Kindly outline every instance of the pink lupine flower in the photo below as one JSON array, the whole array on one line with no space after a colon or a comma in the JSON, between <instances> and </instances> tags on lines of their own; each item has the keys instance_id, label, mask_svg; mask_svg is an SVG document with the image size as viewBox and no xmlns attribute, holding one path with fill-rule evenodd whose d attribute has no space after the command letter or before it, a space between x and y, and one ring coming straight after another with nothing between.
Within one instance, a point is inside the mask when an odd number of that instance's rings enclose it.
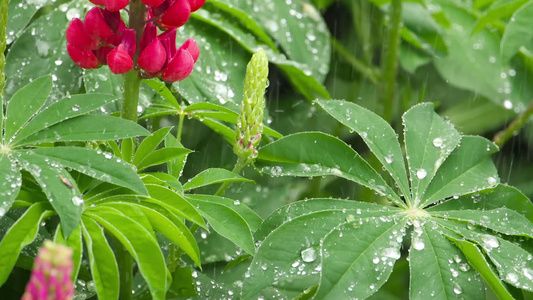
<instances>
[{"instance_id":1,"label":"pink lupine flower","mask_svg":"<svg viewBox=\"0 0 533 300\"><path fill-rule=\"evenodd\" d=\"M133 68L133 62L132 58L124 46L121 43L119 46L110 51L107 57L107 63L111 71L116 74L121 74L125 73L129 71Z\"/></svg>"},{"instance_id":2,"label":"pink lupine flower","mask_svg":"<svg viewBox=\"0 0 533 300\"><path fill-rule=\"evenodd\" d=\"M71 21L66 31L66 39L68 43L78 48L88 50L95 50L99 48L99 44L97 40L92 37L88 32L84 23L80 19L76 18Z\"/></svg>"},{"instance_id":3,"label":"pink lupine flower","mask_svg":"<svg viewBox=\"0 0 533 300\"><path fill-rule=\"evenodd\" d=\"M191 12L194 12L201 8L204 4L205 4L206 0L189 0L189 1L191 8Z\"/></svg>"},{"instance_id":4,"label":"pink lupine flower","mask_svg":"<svg viewBox=\"0 0 533 300\"><path fill-rule=\"evenodd\" d=\"M149 73L156 73L160 71L163 67L166 61L166 52L164 47L160 40L156 38L151 43L147 45L141 53L138 59L138 66Z\"/></svg>"},{"instance_id":5,"label":"pink lupine flower","mask_svg":"<svg viewBox=\"0 0 533 300\"><path fill-rule=\"evenodd\" d=\"M69 55L74 62L79 66L86 69L93 69L98 68L102 64L94 53L93 51L84 49L78 48L70 44L67 44L67 50Z\"/></svg>"},{"instance_id":6,"label":"pink lupine flower","mask_svg":"<svg viewBox=\"0 0 533 300\"><path fill-rule=\"evenodd\" d=\"M194 60L192 56L188 51L183 49L179 49L175 56L170 60L163 70L161 75L161 79L170 82L180 81L188 77L192 73L194 66Z\"/></svg>"},{"instance_id":7,"label":"pink lupine flower","mask_svg":"<svg viewBox=\"0 0 533 300\"><path fill-rule=\"evenodd\" d=\"M68 247L46 240L40 249L34 264L31 277L26 287L22 300L72 300L74 296L74 287L70 277L73 269L72 260L72 249Z\"/></svg>"},{"instance_id":8,"label":"pink lupine flower","mask_svg":"<svg viewBox=\"0 0 533 300\"><path fill-rule=\"evenodd\" d=\"M195 63L196 63L199 57L199 49L195 40L191 38L184 42L184 44L178 49L183 49L188 51L191 55Z\"/></svg>"},{"instance_id":9,"label":"pink lupine flower","mask_svg":"<svg viewBox=\"0 0 533 300\"><path fill-rule=\"evenodd\" d=\"M124 8L129 4L129 0L88 0L91 2L96 5L100 5L105 7L108 10L114 12L118 11Z\"/></svg>"}]
</instances>

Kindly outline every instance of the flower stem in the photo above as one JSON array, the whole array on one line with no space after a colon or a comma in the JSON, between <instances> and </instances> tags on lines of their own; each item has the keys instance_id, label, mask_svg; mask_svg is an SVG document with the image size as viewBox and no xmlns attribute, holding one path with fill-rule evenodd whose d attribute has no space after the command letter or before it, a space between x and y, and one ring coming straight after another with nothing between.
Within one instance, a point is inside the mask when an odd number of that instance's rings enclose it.
<instances>
[{"instance_id":1,"label":"flower stem","mask_svg":"<svg viewBox=\"0 0 533 300\"><path fill-rule=\"evenodd\" d=\"M400 42L401 22L402 4L402 0L392 0L390 15L390 25L388 35L388 40L384 50L385 56L384 54L385 59L382 64L382 70L383 82L382 91L383 95L382 102L384 106L383 116L386 121L391 122L393 118L393 113L395 105L395 84L397 72L397 60Z\"/></svg>"},{"instance_id":2,"label":"flower stem","mask_svg":"<svg viewBox=\"0 0 533 300\"><path fill-rule=\"evenodd\" d=\"M497 146L501 148L506 142L518 132L523 125L527 122L529 118L533 113L533 100L528 106L524 112L519 115L503 130L499 132L494 136L493 141Z\"/></svg>"},{"instance_id":3,"label":"flower stem","mask_svg":"<svg viewBox=\"0 0 533 300\"><path fill-rule=\"evenodd\" d=\"M7 40L6 35L6 30L8 19L8 5L10 1L8 0L6 1L0 1L0 59L0 96L4 96L3 89L4 91L5 79L4 69L5 65L5 58L4 54L6 47Z\"/></svg>"},{"instance_id":4,"label":"flower stem","mask_svg":"<svg viewBox=\"0 0 533 300\"><path fill-rule=\"evenodd\" d=\"M245 159L246 160L241 159L241 157L239 157L232 171L233 172L239 174L242 169L246 166L248 165L249 161ZM231 182L224 182L220 188L219 188L215 194L216 196L220 196L224 195L225 192L229 186L230 186Z\"/></svg>"},{"instance_id":5,"label":"flower stem","mask_svg":"<svg viewBox=\"0 0 533 300\"><path fill-rule=\"evenodd\" d=\"M132 70L123 75L123 87L124 87L122 108L121 115L122 118L134 121L137 121L138 110L137 110L139 99L139 92L141 80L138 71Z\"/></svg>"},{"instance_id":6,"label":"flower stem","mask_svg":"<svg viewBox=\"0 0 533 300\"><path fill-rule=\"evenodd\" d=\"M182 133L185 116L184 114L180 113L179 115L179 119L177 131L176 137L179 142L181 142Z\"/></svg>"}]
</instances>

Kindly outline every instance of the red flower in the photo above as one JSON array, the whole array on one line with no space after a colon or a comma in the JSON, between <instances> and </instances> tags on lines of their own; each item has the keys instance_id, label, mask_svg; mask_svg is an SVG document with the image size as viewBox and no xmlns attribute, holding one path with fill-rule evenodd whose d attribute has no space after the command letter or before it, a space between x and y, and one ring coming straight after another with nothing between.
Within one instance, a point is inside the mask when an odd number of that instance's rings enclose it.
<instances>
[{"instance_id":1,"label":"red flower","mask_svg":"<svg viewBox=\"0 0 533 300\"><path fill-rule=\"evenodd\" d=\"M93 69L98 68L102 64L103 64L91 50L87 50L76 47L70 44L67 44L67 50L69 55L74 62L79 66L86 69Z\"/></svg>"},{"instance_id":2,"label":"red flower","mask_svg":"<svg viewBox=\"0 0 533 300\"><path fill-rule=\"evenodd\" d=\"M96 5L100 5L105 7L108 10L112 12L116 12L124 8L129 4L129 0L88 0L91 2Z\"/></svg>"},{"instance_id":3,"label":"red flower","mask_svg":"<svg viewBox=\"0 0 533 300\"><path fill-rule=\"evenodd\" d=\"M85 25L80 19L76 18L71 21L66 31L66 38L68 43L78 48L89 50L94 50L98 49L99 45L98 41L91 36L86 29Z\"/></svg>"},{"instance_id":4,"label":"red flower","mask_svg":"<svg viewBox=\"0 0 533 300\"><path fill-rule=\"evenodd\" d=\"M121 74L125 73L129 71L133 68L133 62L132 58L129 54L125 47L121 43L119 46L109 52L107 56L107 63L111 71L116 74Z\"/></svg>"}]
</instances>

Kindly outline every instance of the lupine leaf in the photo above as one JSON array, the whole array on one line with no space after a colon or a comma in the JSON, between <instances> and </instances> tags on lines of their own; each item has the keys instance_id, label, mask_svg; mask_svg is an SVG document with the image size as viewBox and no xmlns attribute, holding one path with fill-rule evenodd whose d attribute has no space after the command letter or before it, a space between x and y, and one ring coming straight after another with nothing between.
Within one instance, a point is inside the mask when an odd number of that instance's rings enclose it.
<instances>
[{"instance_id":1,"label":"lupine leaf","mask_svg":"<svg viewBox=\"0 0 533 300\"><path fill-rule=\"evenodd\" d=\"M4 135L5 142L9 142L12 138L41 108L45 103L49 96L52 88L52 76L43 76L23 87L14 94L8 102L6 110L6 125Z\"/></svg>"},{"instance_id":2,"label":"lupine leaf","mask_svg":"<svg viewBox=\"0 0 533 300\"><path fill-rule=\"evenodd\" d=\"M137 164L138 171L143 170L151 166L162 164L172 160L177 157L181 157L184 155L192 152L191 150L181 147L165 147L167 148L162 148L154 151L149 154L142 160Z\"/></svg>"},{"instance_id":3,"label":"lupine leaf","mask_svg":"<svg viewBox=\"0 0 533 300\"><path fill-rule=\"evenodd\" d=\"M386 121L374 113L356 104L344 101L317 101L322 108L340 122L352 130L358 133L370 149L376 156L383 166L389 172L396 182L404 196L410 198L409 184L405 167L402 151L395 132Z\"/></svg>"},{"instance_id":4,"label":"lupine leaf","mask_svg":"<svg viewBox=\"0 0 533 300\"><path fill-rule=\"evenodd\" d=\"M98 296L102 299L117 299L119 295L119 272L117 263L113 251L107 241L102 227L101 227L92 219L84 216L82 224L83 231L83 235L88 252L90 268L92 276Z\"/></svg>"},{"instance_id":5,"label":"lupine leaf","mask_svg":"<svg viewBox=\"0 0 533 300\"><path fill-rule=\"evenodd\" d=\"M396 193L392 190L378 173L350 147L342 141L332 136L318 132L305 132L286 136L261 148L257 159L263 161L263 171L275 176L299 176L306 177L332 175L345 178L365 186L390 199L400 206L404 206L402 201Z\"/></svg>"},{"instance_id":6,"label":"lupine leaf","mask_svg":"<svg viewBox=\"0 0 533 300\"><path fill-rule=\"evenodd\" d=\"M22 176L20 172L20 168L15 161L12 161L8 154L0 154L0 178L4 178L0 184L0 220L10 208L12 204L15 200L19 193L22 180Z\"/></svg>"},{"instance_id":7,"label":"lupine leaf","mask_svg":"<svg viewBox=\"0 0 533 300\"><path fill-rule=\"evenodd\" d=\"M207 169L198 174L185 183L183 187L185 191L213 184L228 182L255 182L245 178L233 172L224 169L216 168L210 168L212 169Z\"/></svg>"},{"instance_id":8,"label":"lupine leaf","mask_svg":"<svg viewBox=\"0 0 533 300\"><path fill-rule=\"evenodd\" d=\"M529 29L532 24L530 17L533 13L533 3L530 2L525 4L515 11L512 17L512 21L507 24L503 35L501 39L500 46L501 59L506 62L512 58L519 50L521 46L523 46L525 41L529 41L533 39L533 33Z\"/></svg>"},{"instance_id":9,"label":"lupine leaf","mask_svg":"<svg viewBox=\"0 0 533 300\"><path fill-rule=\"evenodd\" d=\"M19 146L41 143L64 141L81 141L100 140L100 141L121 139L138 136L149 135L150 133L140 125L131 121L105 115L83 115L62 122L42 130L18 142Z\"/></svg>"},{"instance_id":10,"label":"lupine leaf","mask_svg":"<svg viewBox=\"0 0 533 300\"><path fill-rule=\"evenodd\" d=\"M158 146L165 138L172 128L173 127L165 127L167 128L162 128L156 131L149 136L144 139L138 147L134 155L132 163L135 165L137 165L155 150Z\"/></svg>"},{"instance_id":11,"label":"lupine leaf","mask_svg":"<svg viewBox=\"0 0 533 300\"><path fill-rule=\"evenodd\" d=\"M28 208L24 213L7 231L0 243L0 285L4 284L9 276L22 249L29 244L35 239L41 223L45 219L55 214L47 203L35 203Z\"/></svg>"},{"instance_id":12,"label":"lupine leaf","mask_svg":"<svg viewBox=\"0 0 533 300\"><path fill-rule=\"evenodd\" d=\"M110 212L96 211L86 213L88 216L96 221L114 236L115 236L134 258L140 271L147 283L152 295L153 299L165 299L166 287L166 274L167 272L164 258L157 242L150 232L141 225L135 220L125 216Z\"/></svg>"},{"instance_id":13,"label":"lupine leaf","mask_svg":"<svg viewBox=\"0 0 533 300\"><path fill-rule=\"evenodd\" d=\"M36 148L31 150L23 151L29 155L40 157L44 160L47 158L62 165L94 178L130 189L135 192L142 195L147 195L147 191L137 174L130 165L118 158L114 157L109 153L103 153L86 148L76 147L54 147L52 148Z\"/></svg>"},{"instance_id":14,"label":"lupine leaf","mask_svg":"<svg viewBox=\"0 0 533 300\"><path fill-rule=\"evenodd\" d=\"M79 225L66 240L64 236L63 236L61 228L61 224L59 224L56 230L54 237L54 242L62 244L67 246L73 249L72 260L73 266L73 270L71 275L71 279L74 283L78 275L80 269L83 255L82 229Z\"/></svg>"}]
</instances>

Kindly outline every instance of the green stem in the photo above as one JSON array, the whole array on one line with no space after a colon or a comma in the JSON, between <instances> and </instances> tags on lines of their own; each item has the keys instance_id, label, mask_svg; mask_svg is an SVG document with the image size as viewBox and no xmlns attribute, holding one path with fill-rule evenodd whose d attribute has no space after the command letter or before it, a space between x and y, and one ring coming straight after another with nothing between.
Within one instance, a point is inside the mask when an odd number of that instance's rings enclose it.
<instances>
[{"instance_id":1,"label":"green stem","mask_svg":"<svg viewBox=\"0 0 533 300\"><path fill-rule=\"evenodd\" d=\"M533 100L528 106L524 112L519 115L503 130L499 132L494 136L493 141L497 146L501 148L505 143L519 131L521 127L523 127L533 113Z\"/></svg>"},{"instance_id":2,"label":"green stem","mask_svg":"<svg viewBox=\"0 0 533 300\"><path fill-rule=\"evenodd\" d=\"M133 292L132 294L133 286L133 259L131 255L117 239L115 239L116 243L115 251L115 255L117 263L119 269L120 283L120 300L129 300L133 299Z\"/></svg>"},{"instance_id":3,"label":"green stem","mask_svg":"<svg viewBox=\"0 0 533 300\"><path fill-rule=\"evenodd\" d=\"M245 159L246 160L244 160L239 157L232 171L233 172L238 174L243 168L249 164L249 161ZM215 194L215 195L220 196L224 195L224 193L227 189L230 186L231 182L224 182L220 188L219 188Z\"/></svg>"},{"instance_id":4,"label":"green stem","mask_svg":"<svg viewBox=\"0 0 533 300\"><path fill-rule=\"evenodd\" d=\"M171 273L173 273L178 266L179 263L184 252L180 247L174 244L170 247L170 252L168 257L167 258L168 268ZM200 227L196 224L192 224L189 229L190 233L194 235L194 234L197 230Z\"/></svg>"},{"instance_id":5,"label":"green stem","mask_svg":"<svg viewBox=\"0 0 533 300\"><path fill-rule=\"evenodd\" d=\"M179 142L181 142L182 133L185 116L184 114L180 113L179 116L179 121L177 131L176 137Z\"/></svg>"},{"instance_id":6,"label":"green stem","mask_svg":"<svg viewBox=\"0 0 533 300\"><path fill-rule=\"evenodd\" d=\"M6 29L8 21L8 6L10 1L3 0L0 4L0 96L4 96L3 89L4 91L5 79L4 69L5 65L5 58L4 53L6 48L7 42L6 33Z\"/></svg>"},{"instance_id":7,"label":"green stem","mask_svg":"<svg viewBox=\"0 0 533 300\"><path fill-rule=\"evenodd\" d=\"M390 19L391 23L389 28L388 37L388 41L384 50L385 53L382 65L383 86L382 87L383 97L382 102L384 106L383 118L391 123L395 104L395 86L397 71L397 60L400 42L401 24L402 0L392 0L392 5L390 15Z\"/></svg>"},{"instance_id":8,"label":"green stem","mask_svg":"<svg viewBox=\"0 0 533 300\"><path fill-rule=\"evenodd\" d=\"M132 70L123 75L123 84L124 88L123 95L123 101L122 106L121 117L128 120L137 121L138 111L137 109L139 100L139 92L141 80L138 71Z\"/></svg>"},{"instance_id":9,"label":"green stem","mask_svg":"<svg viewBox=\"0 0 533 300\"><path fill-rule=\"evenodd\" d=\"M333 37L330 40L333 48L343 59L350 64L353 69L361 74L365 77L369 79L372 83L376 84L379 82L376 74L377 72L372 68L368 66L364 63L356 59L351 52L347 49L338 41Z\"/></svg>"}]
</instances>

